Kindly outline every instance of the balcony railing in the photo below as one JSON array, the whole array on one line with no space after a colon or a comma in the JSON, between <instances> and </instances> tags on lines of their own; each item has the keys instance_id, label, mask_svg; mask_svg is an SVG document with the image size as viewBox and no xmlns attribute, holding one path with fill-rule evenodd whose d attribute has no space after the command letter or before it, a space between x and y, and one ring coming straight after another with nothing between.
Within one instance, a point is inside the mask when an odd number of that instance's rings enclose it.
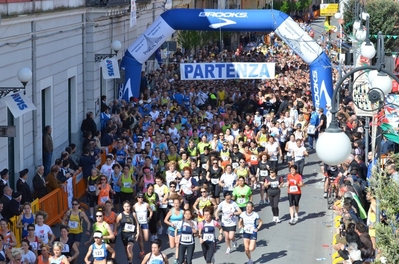
<instances>
[{"instance_id":1,"label":"balcony railing","mask_svg":"<svg viewBox=\"0 0 399 264\"><path fill-rule=\"evenodd\" d=\"M128 5L130 4L130 0L86 0L86 6L98 7L102 7L119 6Z\"/></svg>"}]
</instances>

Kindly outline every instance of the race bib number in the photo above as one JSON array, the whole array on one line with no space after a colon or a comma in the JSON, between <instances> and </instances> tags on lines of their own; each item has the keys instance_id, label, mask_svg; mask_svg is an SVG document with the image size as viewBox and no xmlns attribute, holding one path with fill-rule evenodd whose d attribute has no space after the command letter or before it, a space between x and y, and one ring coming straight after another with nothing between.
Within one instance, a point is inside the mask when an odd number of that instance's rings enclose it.
<instances>
[{"instance_id":1,"label":"race bib number","mask_svg":"<svg viewBox=\"0 0 399 264\"><path fill-rule=\"evenodd\" d=\"M140 215L136 216L138 217L138 222L142 224L146 224L147 222L147 217L144 215Z\"/></svg>"},{"instance_id":2,"label":"race bib number","mask_svg":"<svg viewBox=\"0 0 399 264\"><path fill-rule=\"evenodd\" d=\"M231 216L224 216L222 219L223 222L229 224L233 222L233 220Z\"/></svg>"},{"instance_id":3,"label":"race bib number","mask_svg":"<svg viewBox=\"0 0 399 264\"><path fill-rule=\"evenodd\" d=\"M107 196L103 197L101 197L100 200L101 203L104 203L108 201L109 199L109 197Z\"/></svg>"},{"instance_id":4,"label":"race bib number","mask_svg":"<svg viewBox=\"0 0 399 264\"><path fill-rule=\"evenodd\" d=\"M69 245L67 244L65 244L62 250L62 252L70 252Z\"/></svg>"},{"instance_id":5,"label":"race bib number","mask_svg":"<svg viewBox=\"0 0 399 264\"><path fill-rule=\"evenodd\" d=\"M260 176L264 177L268 176L268 171L265 170L261 170L260 172Z\"/></svg>"},{"instance_id":6,"label":"race bib number","mask_svg":"<svg viewBox=\"0 0 399 264\"><path fill-rule=\"evenodd\" d=\"M209 241L213 241L214 239L214 234L204 234L203 236L203 240Z\"/></svg>"},{"instance_id":7,"label":"race bib number","mask_svg":"<svg viewBox=\"0 0 399 264\"><path fill-rule=\"evenodd\" d=\"M135 228L136 227L132 224L125 224L124 229L125 232L134 232Z\"/></svg>"},{"instance_id":8,"label":"race bib number","mask_svg":"<svg viewBox=\"0 0 399 264\"><path fill-rule=\"evenodd\" d=\"M131 183L129 182L124 182L123 185L123 187L128 188L132 187L131 186Z\"/></svg>"},{"instance_id":9,"label":"race bib number","mask_svg":"<svg viewBox=\"0 0 399 264\"><path fill-rule=\"evenodd\" d=\"M202 164L202 168L206 170L207 168L207 164Z\"/></svg>"},{"instance_id":10,"label":"race bib number","mask_svg":"<svg viewBox=\"0 0 399 264\"><path fill-rule=\"evenodd\" d=\"M244 229L245 233L249 234L253 234L254 232L254 227L252 226L248 226L244 227Z\"/></svg>"},{"instance_id":11,"label":"race bib number","mask_svg":"<svg viewBox=\"0 0 399 264\"><path fill-rule=\"evenodd\" d=\"M151 204L150 207L152 211L155 211L156 210L156 206L153 204Z\"/></svg>"},{"instance_id":12,"label":"race bib number","mask_svg":"<svg viewBox=\"0 0 399 264\"><path fill-rule=\"evenodd\" d=\"M246 198L238 198L237 201L238 204L245 204L246 202Z\"/></svg>"},{"instance_id":13,"label":"race bib number","mask_svg":"<svg viewBox=\"0 0 399 264\"><path fill-rule=\"evenodd\" d=\"M74 229L78 228L79 223L76 221L69 221L68 224L69 227Z\"/></svg>"},{"instance_id":14,"label":"race bib number","mask_svg":"<svg viewBox=\"0 0 399 264\"><path fill-rule=\"evenodd\" d=\"M225 161L227 161L229 158L229 156L222 156L222 160Z\"/></svg>"},{"instance_id":15,"label":"race bib number","mask_svg":"<svg viewBox=\"0 0 399 264\"><path fill-rule=\"evenodd\" d=\"M251 155L251 161L257 161L257 156L255 155Z\"/></svg>"},{"instance_id":16,"label":"race bib number","mask_svg":"<svg viewBox=\"0 0 399 264\"><path fill-rule=\"evenodd\" d=\"M297 192L298 191L298 187L296 186L290 186L289 188L290 192Z\"/></svg>"},{"instance_id":17,"label":"race bib number","mask_svg":"<svg viewBox=\"0 0 399 264\"><path fill-rule=\"evenodd\" d=\"M93 185L89 185L88 187L90 192L92 192L96 191L96 187Z\"/></svg>"},{"instance_id":18,"label":"race bib number","mask_svg":"<svg viewBox=\"0 0 399 264\"><path fill-rule=\"evenodd\" d=\"M171 221L171 222L174 228L175 227L178 225L178 221Z\"/></svg>"},{"instance_id":19,"label":"race bib number","mask_svg":"<svg viewBox=\"0 0 399 264\"><path fill-rule=\"evenodd\" d=\"M98 258L103 258L105 256L104 251L104 249L94 249L93 252L93 257Z\"/></svg>"},{"instance_id":20,"label":"race bib number","mask_svg":"<svg viewBox=\"0 0 399 264\"><path fill-rule=\"evenodd\" d=\"M219 180L214 178L212 178L211 181L212 184L218 184Z\"/></svg>"},{"instance_id":21,"label":"race bib number","mask_svg":"<svg viewBox=\"0 0 399 264\"><path fill-rule=\"evenodd\" d=\"M232 163L232 165L233 169L237 168L239 165L236 161L235 163Z\"/></svg>"},{"instance_id":22,"label":"race bib number","mask_svg":"<svg viewBox=\"0 0 399 264\"><path fill-rule=\"evenodd\" d=\"M192 242L192 235L190 234L182 234L181 237L181 241L184 242Z\"/></svg>"},{"instance_id":23,"label":"race bib number","mask_svg":"<svg viewBox=\"0 0 399 264\"><path fill-rule=\"evenodd\" d=\"M38 246L38 243L36 242L31 242L29 243L32 249L33 250L37 250Z\"/></svg>"}]
</instances>

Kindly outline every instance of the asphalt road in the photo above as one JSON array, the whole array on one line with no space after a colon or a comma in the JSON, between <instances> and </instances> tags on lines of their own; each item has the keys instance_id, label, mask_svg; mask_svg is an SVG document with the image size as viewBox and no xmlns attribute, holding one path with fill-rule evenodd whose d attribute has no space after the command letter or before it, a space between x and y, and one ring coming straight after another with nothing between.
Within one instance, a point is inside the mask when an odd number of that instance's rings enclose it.
<instances>
[{"instance_id":1,"label":"asphalt road","mask_svg":"<svg viewBox=\"0 0 399 264\"><path fill-rule=\"evenodd\" d=\"M255 211L258 212L264 224L258 234L257 247L251 256L255 263L263 263L270 262L274 264L303 263L328 263L331 258L332 224L333 217L331 211L327 210L327 204L326 200L322 198L323 193L322 186L322 175L318 174L319 170L317 155L313 152L306 160L306 164L303 177L305 185L302 189L302 195L300 205L299 222L293 226L289 225L289 207L287 197L287 188L283 189L280 202L280 217L283 221L277 225L272 220L272 214L270 206L266 205L258 205L259 199L259 191L255 191L254 200L256 206ZM223 241L218 243L215 258L217 264L242 264L247 262L241 236L237 235L238 247L234 250L229 255L225 255L226 245ZM167 234L159 236L163 241L163 251L168 257L171 264L174 259L174 249L169 248ZM122 243L118 237L116 246L117 256L117 260L119 264L126 264L126 258ZM197 238L193 264L205 263L202 254L201 247ZM77 264L85 263L83 260L88 248L83 245L88 238L84 235L80 248L79 246L80 254ZM139 251L138 242L134 246L134 263L142 263L138 257ZM279 167L279 175L285 176L288 171L287 166L284 164ZM56 235L60 234L56 225L53 229ZM149 241L145 246L147 251L151 250ZM316 260L321 258L326 260Z\"/></svg>"}]
</instances>

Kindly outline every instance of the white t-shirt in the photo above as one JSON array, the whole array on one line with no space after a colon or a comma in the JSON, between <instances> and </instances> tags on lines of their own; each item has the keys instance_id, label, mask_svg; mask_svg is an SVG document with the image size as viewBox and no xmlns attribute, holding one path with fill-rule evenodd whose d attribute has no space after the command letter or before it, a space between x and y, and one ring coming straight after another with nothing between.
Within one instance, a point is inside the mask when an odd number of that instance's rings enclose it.
<instances>
[{"instance_id":1,"label":"white t-shirt","mask_svg":"<svg viewBox=\"0 0 399 264\"><path fill-rule=\"evenodd\" d=\"M222 213L222 217L221 220L222 226L229 227L238 225L237 224L237 222L238 220L236 215L234 215L234 211L235 213L239 208L236 202L232 201L229 203L228 204L225 200L218 205L218 211L219 209Z\"/></svg>"},{"instance_id":2,"label":"white t-shirt","mask_svg":"<svg viewBox=\"0 0 399 264\"><path fill-rule=\"evenodd\" d=\"M294 160L297 161L298 161L304 158L304 153L306 150L307 149L303 146L300 147L296 146L294 148L293 146Z\"/></svg>"},{"instance_id":3,"label":"white t-shirt","mask_svg":"<svg viewBox=\"0 0 399 264\"><path fill-rule=\"evenodd\" d=\"M113 172L112 166L113 166L115 162L113 161L111 165L108 166L106 163L102 165L101 170L101 174L105 175L105 177L106 175L109 183L110 181L111 175Z\"/></svg>"},{"instance_id":4,"label":"white t-shirt","mask_svg":"<svg viewBox=\"0 0 399 264\"><path fill-rule=\"evenodd\" d=\"M31 264L35 263L36 259L36 255L34 254L35 253L29 250L26 254L22 254L22 263L26 263L23 261L27 260L29 264Z\"/></svg>"},{"instance_id":5,"label":"white t-shirt","mask_svg":"<svg viewBox=\"0 0 399 264\"><path fill-rule=\"evenodd\" d=\"M274 161L278 160L278 154L279 154L278 150L279 144L278 142L274 142L272 145L268 144L266 144L266 149L270 157L271 162L272 161Z\"/></svg>"},{"instance_id":6,"label":"white t-shirt","mask_svg":"<svg viewBox=\"0 0 399 264\"><path fill-rule=\"evenodd\" d=\"M221 181L225 183L225 185L223 189L226 191L233 191L234 187L234 184L237 179L237 175L233 172L230 174L225 173L221 176L220 181Z\"/></svg>"},{"instance_id":7,"label":"white t-shirt","mask_svg":"<svg viewBox=\"0 0 399 264\"><path fill-rule=\"evenodd\" d=\"M242 212L240 215L240 216L243 220L244 230L245 233L249 234L253 234L255 229L257 228L257 221L259 218L259 217L258 213L254 212L253 212L249 215L248 216L247 212Z\"/></svg>"},{"instance_id":8,"label":"white t-shirt","mask_svg":"<svg viewBox=\"0 0 399 264\"><path fill-rule=\"evenodd\" d=\"M40 227L37 223L35 226L35 235L40 238L43 242L43 243L48 244L49 240L49 234L53 234L53 233L51 229L48 225L44 224L41 226Z\"/></svg>"},{"instance_id":9,"label":"white t-shirt","mask_svg":"<svg viewBox=\"0 0 399 264\"><path fill-rule=\"evenodd\" d=\"M181 192L182 190L184 194L189 195L193 194L193 190L192 189L193 187L192 178L187 179L184 177L183 177L180 182L180 186Z\"/></svg>"}]
</instances>

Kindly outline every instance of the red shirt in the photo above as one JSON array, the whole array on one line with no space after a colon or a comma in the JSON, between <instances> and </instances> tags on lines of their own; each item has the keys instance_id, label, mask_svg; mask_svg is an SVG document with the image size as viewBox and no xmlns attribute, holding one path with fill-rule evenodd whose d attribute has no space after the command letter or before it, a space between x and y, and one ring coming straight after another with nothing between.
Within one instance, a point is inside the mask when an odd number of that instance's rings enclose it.
<instances>
[{"instance_id":1,"label":"red shirt","mask_svg":"<svg viewBox=\"0 0 399 264\"><path fill-rule=\"evenodd\" d=\"M298 173L294 174L296 175L289 174L287 175L288 191L289 194L301 194L301 190L299 186L298 185L302 183L302 178L300 174Z\"/></svg>"}]
</instances>

